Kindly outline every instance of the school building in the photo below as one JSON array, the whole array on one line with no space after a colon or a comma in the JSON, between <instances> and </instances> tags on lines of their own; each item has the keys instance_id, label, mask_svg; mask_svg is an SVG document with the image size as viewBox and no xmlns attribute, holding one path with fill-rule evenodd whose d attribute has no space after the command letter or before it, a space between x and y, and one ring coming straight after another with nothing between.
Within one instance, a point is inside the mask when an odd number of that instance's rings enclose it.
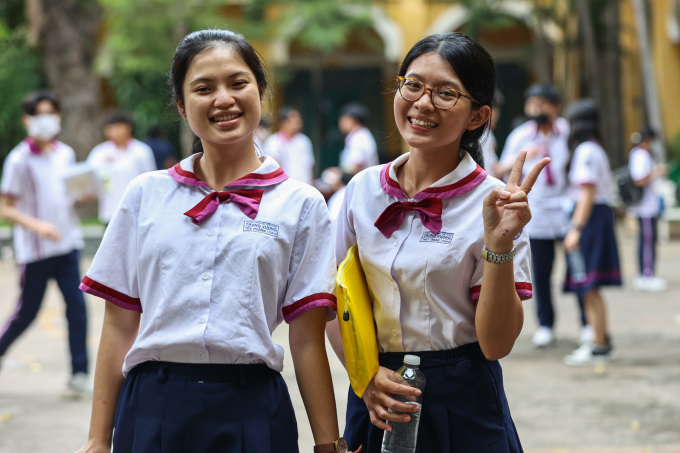
<instances>
[{"instance_id":1,"label":"school building","mask_svg":"<svg viewBox=\"0 0 680 453\"><path fill-rule=\"evenodd\" d=\"M392 103L398 64L410 47L425 35L462 30L473 21L477 31L476 37L494 56L498 70L499 85L505 97L496 134L502 144L512 127L512 121L523 113L523 91L533 82L547 80L557 85L563 95L563 106L585 94L586 50L574 42L579 30L578 11L568 11L568 3L560 0L500 1L489 20L464 6L475 3L440 0L385 0L373 2L369 9L370 27L351 34L344 47L326 53L302 46L295 37L305 25L303 21L289 23L288 28L267 42L254 42L268 63L274 85L273 113L282 105L292 105L301 110L305 122L304 131L313 141L319 170L337 164L338 154L343 146L343 138L337 127L338 111L346 102L358 100L367 106L372 114L368 125L375 135L383 162L397 155L404 149L393 122ZM680 135L680 0L618 0L620 64L620 99L623 116L622 143L630 145L630 136L651 119L658 118L666 143ZM644 8L648 33L649 54L640 50L639 24L636 3ZM647 102L643 65L646 61L652 65L654 77L652 88L656 90L656 102ZM274 25L292 5L283 3L267 7L263 18ZM224 7L233 18L245 2L239 1ZM346 15L365 14L361 9L347 6Z\"/></svg>"}]
</instances>

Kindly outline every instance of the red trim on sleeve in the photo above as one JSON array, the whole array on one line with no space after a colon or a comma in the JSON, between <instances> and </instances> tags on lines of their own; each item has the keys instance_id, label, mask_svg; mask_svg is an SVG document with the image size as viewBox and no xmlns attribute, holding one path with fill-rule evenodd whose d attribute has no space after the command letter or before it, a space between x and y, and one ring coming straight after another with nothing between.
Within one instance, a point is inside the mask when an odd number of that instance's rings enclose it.
<instances>
[{"instance_id":1,"label":"red trim on sleeve","mask_svg":"<svg viewBox=\"0 0 680 453\"><path fill-rule=\"evenodd\" d=\"M521 300L525 300L531 298L533 295L533 289L531 283L523 282L515 282L515 289ZM478 300L481 292L481 285L477 285L470 288L470 296L473 301Z\"/></svg>"},{"instance_id":2,"label":"red trim on sleeve","mask_svg":"<svg viewBox=\"0 0 680 453\"><path fill-rule=\"evenodd\" d=\"M284 306L282 309L285 321L289 322L296 317L310 309L319 306L326 306L332 308L333 310L337 310L337 299L333 294L327 293L318 293L306 297L288 306Z\"/></svg>"},{"instance_id":3,"label":"red trim on sleeve","mask_svg":"<svg viewBox=\"0 0 680 453\"><path fill-rule=\"evenodd\" d=\"M81 290L88 293L98 296L122 306L125 308L141 311L141 300L138 298L134 298L113 289L89 278L86 276L82 279Z\"/></svg>"}]
</instances>

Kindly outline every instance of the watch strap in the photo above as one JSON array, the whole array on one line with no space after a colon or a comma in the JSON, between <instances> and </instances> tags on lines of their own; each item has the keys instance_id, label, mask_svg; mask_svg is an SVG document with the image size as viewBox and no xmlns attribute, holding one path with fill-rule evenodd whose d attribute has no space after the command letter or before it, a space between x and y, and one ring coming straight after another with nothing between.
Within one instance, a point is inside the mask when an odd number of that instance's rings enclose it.
<instances>
[{"instance_id":1,"label":"watch strap","mask_svg":"<svg viewBox=\"0 0 680 453\"><path fill-rule=\"evenodd\" d=\"M513 248L510 252L503 254L498 253L489 251L484 245L481 254L482 258L490 262L500 264L508 262L512 260L516 253L517 249L516 245L513 244Z\"/></svg>"}]
</instances>

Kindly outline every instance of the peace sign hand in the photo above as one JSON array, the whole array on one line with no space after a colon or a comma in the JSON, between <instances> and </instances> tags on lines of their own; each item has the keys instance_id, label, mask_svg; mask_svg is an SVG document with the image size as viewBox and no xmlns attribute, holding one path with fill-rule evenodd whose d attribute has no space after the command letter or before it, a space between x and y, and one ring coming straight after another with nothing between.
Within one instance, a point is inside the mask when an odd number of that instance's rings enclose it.
<instances>
[{"instance_id":1,"label":"peace sign hand","mask_svg":"<svg viewBox=\"0 0 680 453\"><path fill-rule=\"evenodd\" d=\"M485 198L483 206L483 216L485 235L485 244L489 250L499 253L507 253L512 247L513 238L524 228L531 218L531 214L527 197L540 173L551 162L550 158L544 158L535 165L524 180L520 183L527 152L523 150L518 155L510 174L505 189L497 188L493 190Z\"/></svg>"}]
</instances>

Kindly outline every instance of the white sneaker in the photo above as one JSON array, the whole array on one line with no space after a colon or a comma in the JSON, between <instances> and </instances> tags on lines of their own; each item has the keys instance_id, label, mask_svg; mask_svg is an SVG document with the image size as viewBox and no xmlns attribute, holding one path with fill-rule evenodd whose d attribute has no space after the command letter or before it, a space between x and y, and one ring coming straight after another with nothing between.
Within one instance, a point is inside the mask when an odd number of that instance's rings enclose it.
<instances>
[{"instance_id":1,"label":"white sneaker","mask_svg":"<svg viewBox=\"0 0 680 453\"><path fill-rule=\"evenodd\" d=\"M612 355L611 351L611 347L602 348L598 351L590 344L582 344L580 347L568 355L564 357L564 364L571 366L579 366L605 364L610 360Z\"/></svg>"},{"instance_id":2,"label":"white sneaker","mask_svg":"<svg viewBox=\"0 0 680 453\"><path fill-rule=\"evenodd\" d=\"M534 334L532 338L532 342L536 348L542 348L547 347L553 344L555 340L553 330L552 328L541 326Z\"/></svg>"},{"instance_id":3,"label":"white sneaker","mask_svg":"<svg viewBox=\"0 0 680 453\"><path fill-rule=\"evenodd\" d=\"M647 291L654 292L664 292L667 288L667 282L663 278L653 276L645 278L647 279L646 285Z\"/></svg>"},{"instance_id":4,"label":"white sneaker","mask_svg":"<svg viewBox=\"0 0 680 453\"><path fill-rule=\"evenodd\" d=\"M651 276L636 276L632 281L632 285L633 289L641 291L657 292L661 292L666 290L667 286L667 282L663 279L659 277Z\"/></svg>"},{"instance_id":5,"label":"white sneaker","mask_svg":"<svg viewBox=\"0 0 680 453\"><path fill-rule=\"evenodd\" d=\"M589 344L593 341L594 337L594 332L591 326L589 325L585 325L581 328L580 335L580 344Z\"/></svg>"},{"instance_id":6,"label":"white sneaker","mask_svg":"<svg viewBox=\"0 0 680 453\"><path fill-rule=\"evenodd\" d=\"M93 388L90 382L87 374L82 372L77 373L73 374L69 381L66 389L64 392L63 396L67 398L76 398L91 397L93 392Z\"/></svg>"}]
</instances>

